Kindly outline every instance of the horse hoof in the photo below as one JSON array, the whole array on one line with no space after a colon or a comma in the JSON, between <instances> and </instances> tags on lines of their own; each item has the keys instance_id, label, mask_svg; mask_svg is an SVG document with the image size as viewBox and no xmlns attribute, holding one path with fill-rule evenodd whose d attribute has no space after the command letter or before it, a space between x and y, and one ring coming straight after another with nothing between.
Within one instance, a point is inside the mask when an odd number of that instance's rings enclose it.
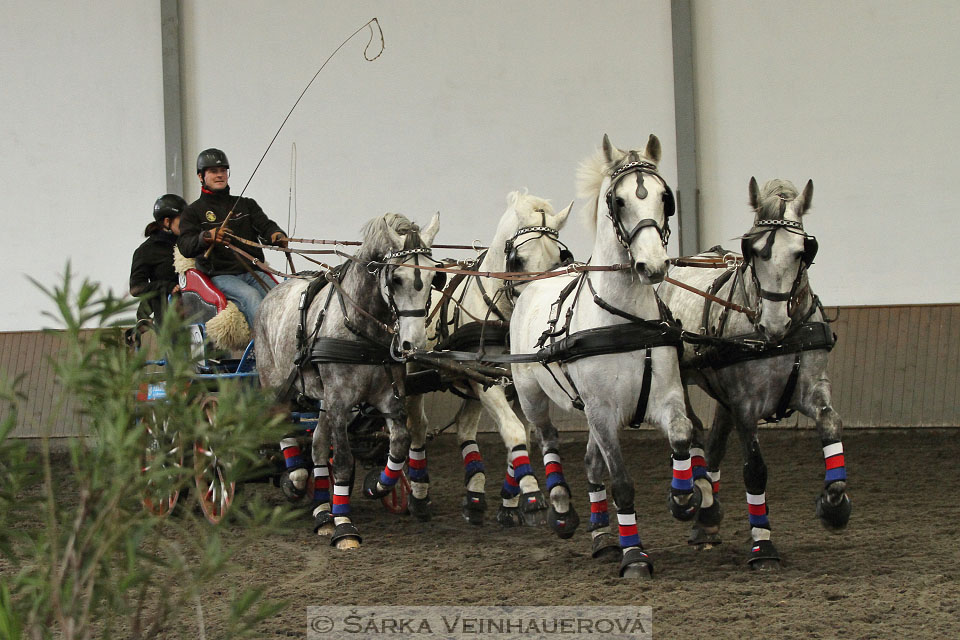
<instances>
[{"instance_id":1,"label":"horse hoof","mask_svg":"<svg viewBox=\"0 0 960 640\"><path fill-rule=\"evenodd\" d=\"M593 537L591 542L592 548L592 557L599 560L618 560L620 556L620 547L616 536L608 532L602 532Z\"/></svg>"},{"instance_id":2,"label":"horse hoof","mask_svg":"<svg viewBox=\"0 0 960 640\"><path fill-rule=\"evenodd\" d=\"M314 516L314 532L320 536L332 536L335 530L334 519L333 515L328 511L321 511Z\"/></svg>"},{"instance_id":3,"label":"horse hoof","mask_svg":"<svg viewBox=\"0 0 960 640\"><path fill-rule=\"evenodd\" d=\"M537 527L544 526L547 521L547 514L548 504L541 490L522 494L520 502L521 506L521 516L522 524L533 527Z\"/></svg>"},{"instance_id":4,"label":"horse hoof","mask_svg":"<svg viewBox=\"0 0 960 640\"><path fill-rule=\"evenodd\" d=\"M688 544L692 546L698 551L709 550L716 546L720 545L722 541L718 532L718 527L712 527L700 526L699 521L691 530L688 540Z\"/></svg>"},{"instance_id":5,"label":"horse hoof","mask_svg":"<svg viewBox=\"0 0 960 640\"><path fill-rule=\"evenodd\" d=\"M750 552L750 556L748 560L748 564L752 570L763 571L775 571L780 569L780 557L775 547L771 541L767 540L761 540L753 542Z\"/></svg>"},{"instance_id":6,"label":"horse hoof","mask_svg":"<svg viewBox=\"0 0 960 640\"><path fill-rule=\"evenodd\" d=\"M502 527L507 528L518 527L522 525L523 521L518 507L506 507L501 505L498 511L496 519L497 521Z\"/></svg>"},{"instance_id":7,"label":"horse hoof","mask_svg":"<svg viewBox=\"0 0 960 640\"><path fill-rule=\"evenodd\" d=\"M834 505L829 502L826 495L822 493L816 499L816 514L825 528L832 531L838 531L846 527L850 518L852 507L851 501L846 493L842 494L842 497L839 503Z\"/></svg>"},{"instance_id":8,"label":"horse hoof","mask_svg":"<svg viewBox=\"0 0 960 640\"><path fill-rule=\"evenodd\" d=\"M386 496L392 491L393 487L383 487L379 486L380 472L376 469L371 469L364 478L362 494L369 499L380 499Z\"/></svg>"},{"instance_id":9,"label":"horse hoof","mask_svg":"<svg viewBox=\"0 0 960 640\"><path fill-rule=\"evenodd\" d=\"M425 522L430 520L432 516L431 507L431 502L429 497L421 498L417 498L411 495L409 498L407 508L408 512L419 521Z\"/></svg>"},{"instance_id":10,"label":"horse hoof","mask_svg":"<svg viewBox=\"0 0 960 640\"><path fill-rule=\"evenodd\" d=\"M713 504L709 507L701 507L697 513L696 523L705 528L718 527L723 518L723 510L721 504L716 496L714 496Z\"/></svg>"},{"instance_id":11,"label":"horse hoof","mask_svg":"<svg viewBox=\"0 0 960 640\"><path fill-rule=\"evenodd\" d=\"M293 503L300 502L306 493L305 482L301 483L304 487L298 488L296 483L291 476L291 472L285 470L281 475L279 481L279 485L283 494L289 502ZM303 471L301 468L292 472Z\"/></svg>"},{"instance_id":12,"label":"horse hoof","mask_svg":"<svg viewBox=\"0 0 960 640\"><path fill-rule=\"evenodd\" d=\"M548 516L549 525L560 539L568 539L573 536L579 524L580 520L578 515L572 504L569 505L569 510L561 514L556 512L552 504L551 504L548 511Z\"/></svg>"},{"instance_id":13,"label":"horse hoof","mask_svg":"<svg viewBox=\"0 0 960 640\"><path fill-rule=\"evenodd\" d=\"M362 539L356 527L351 522L345 522L336 526L330 541L331 545L340 550L356 549L360 547Z\"/></svg>"},{"instance_id":14,"label":"horse hoof","mask_svg":"<svg viewBox=\"0 0 960 640\"><path fill-rule=\"evenodd\" d=\"M475 526L481 526L483 523L484 514L487 508L485 494L478 492L468 491L461 501L461 512L465 520Z\"/></svg>"},{"instance_id":15,"label":"horse hoof","mask_svg":"<svg viewBox=\"0 0 960 640\"><path fill-rule=\"evenodd\" d=\"M638 548L632 548L624 552L619 569L619 573L620 577L634 579L649 579L653 577L653 563L649 556L644 552Z\"/></svg>"},{"instance_id":16,"label":"horse hoof","mask_svg":"<svg viewBox=\"0 0 960 640\"><path fill-rule=\"evenodd\" d=\"M702 495L698 486L694 485L692 492L686 493L682 493L676 492L672 487L668 492L668 507L674 518L680 521L690 521L696 516L702 501Z\"/></svg>"}]
</instances>

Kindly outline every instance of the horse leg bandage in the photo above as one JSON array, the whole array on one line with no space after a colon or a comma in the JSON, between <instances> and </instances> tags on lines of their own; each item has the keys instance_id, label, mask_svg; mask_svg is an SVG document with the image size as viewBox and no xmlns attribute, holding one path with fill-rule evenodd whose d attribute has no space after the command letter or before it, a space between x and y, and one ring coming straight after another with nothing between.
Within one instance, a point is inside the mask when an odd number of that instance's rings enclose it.
<instances>
[{"instance_id":1,"label":"horse leg bandage","mask_svg":"<svg viewBox=\"0 0 960 640\"><path fill-rule=\"evenodd\" d=\"M515 476L515 470L512 463L508 463L507 469L501 491L501 497L503 501L503 505L509 507L515 507L520 491L519 484Z\"/></svg>"},{"instance_id":2,"label":"horse leg bandage","mask_svg":"<svg viewBox=\"0 0 960 640\"><path fill-rule=\"evenodd\" d=\"M719 469L715 471L707 471L707 477L710 482L712 486L712 491L715 497L718 495L720 488L720 481L721 473Z\"/></svg>"},{"instance_id":3,"label":"horse leg bandage","mask_svg":"<svg viewBox=\"0 0 960 640\"><path fill-rule=\"evenodd\" d=\"M765 497L765 493L755 494L747 492L746 496L748 507L749 521L752 528L770 529L768 517L768 511Z\"/></svg>"},{"instance_id":4,"label":"horse leg bandage","mask_svg":"<svg viewBox=\"0 0 960 640\"><path fill-rule=\"evenodd\" d=\"M566 487L568 486L565 480L560 456L556 449L550 449L544 454L543 459L546 476L546 486L548 493L556 486L561 486Z\"/></svg>"},{"instance_id":5,"label":"horse leg bandage","mask_svg":"<svg viewBox=\"0 0 960 640\"><path fill-rule=\"evenodd\" d=\"M391 455L388 455L388 459L386 465L380 475L379 484L384 488L393 487L397 482L402 473L403 467L406 461L404 458L396 459Z\"/></svg>"},{"instance_id":6,"label":"horse leg bandage","mask_svg":"<svg viewBox=\"0 0 960 640\"><path fill-rule=\"evenodd\" d=\"M315 507L319 507L327 504L327 510L329 510L330 496L330 487L329 470L327 466L314 466L313 502Z\"/></svg>"},{"instance_id":7,"label":"horse leg bandage","mask_svg":"<svg viewBox=\"0 0 960 640\"><path fill-rule=\"evenodd\" d=\"M350 513L350 490L351 488L349 483L335 483L333 488L332 505L332 512L335 517L348 517Z\"/></svg>"},{"instance_id":8,"label":"horse leg bandage","mask_svg":"<svg viewBox=\"0 0 960 640\"><path fill-rule=\"evenodd\" d=\"M283 438L280 443L281 450L284 457L285 467L288 471L305 467L304 461L300 447L296 438Z\"/></svg>"},{"instance_id":9,"label":"horse leg bandage","mask_svg":"<svg viewBox=\"0 0 960 640\"><path fill-rule=\"evenodd\" d=\"M690 452L692 475L694 482L698 479L707 477L707 470L704 450L700 447L691 447Z\"/></svg>"},{"instance_id":10,"label":"horse leg bandage","mask_svg":"<svg viewBox=\"0 0 960 640\"><path fill-rule=\"evenodd\" d=\"M477 473L481 474L485 472L483 460L476 441L472 440L467 440L461 443L461 452L465 473L464 483L466 486Z\"/></svg>"},{"instance_id":11,"label":"horse leg bandage","mask_svg":"<svg viewBox=\"0 0 960 640\"><path fill-rule=\"evenodd\" d=\"M745 484L751 533L754 540L769 539L770 529L765 493L767 481L767 468L760 453L758 445L755 440L751 445L743 470L744 484Z\"/></svg>"},{"instance_id":12,"label":"horse leg bandage","mask_svg":"<svg viewBox=\"0 0 960 640\"><path fill-rule=\"evenodd\" d=\"M825 471L824 486L826 487L835 482L846 480L845 461L842 442L838 441L823 441L823 452L825 463Z\"/></svg>"},{"instance_id":13,"label":"horse leg bandage","mask_svg":"<svg viewBox=\"0 0 960 640\"><path fill-rule=\"evenodd\" d=\"M671 485L672 493L677 494L684 494L693 492L693 477L692 462L690 453L682 454L672 453L673 475Z\"/></svg>"},{"instance_id":14,"label":"horse leg bandage","mask_svg":"<svg viewBox=\"0 0 960 640\"><path fill-rule=\"evenodd\" d=\"M408 473L411 484L411 490L414 496L421 499L426 498L429 488L429 477L427 469L427 460L424 447L410 448L408 452Z\"/></svg>"},{"instance_id":15,"label":"horse leg bandage","mask_svg":"<svg viewBox=\"0 0 960 640\"><path fill-rule=\"evenodd\" d=\"M642 547L636 523L636 517L635 512L618 512L619 536L621 549L624 550L635 547L642 548Z\"/></svg>"},{"instance_id":16,"label":"horse leg bandage","mask_svg":"<svg viewBox=\"0 0 960 640\"><path fill-rule=\"evenodd\" d=\"M609 526L609 520L607 496L604 485L599 485L589 484L589 496L591 507L589 531Z\"/></svg>"},{"instance_id":17,"label":"horse leg bandage","mask_svg":"<svg viewBox=\"0 0 960 640\"><path fill-rule=\"evenodd\" d=\"M530 461L526 446L521 444L514 447L510 454L510 463L513 469L517 484L526 476L534 474Z\"/></svg>"}]
</instances>

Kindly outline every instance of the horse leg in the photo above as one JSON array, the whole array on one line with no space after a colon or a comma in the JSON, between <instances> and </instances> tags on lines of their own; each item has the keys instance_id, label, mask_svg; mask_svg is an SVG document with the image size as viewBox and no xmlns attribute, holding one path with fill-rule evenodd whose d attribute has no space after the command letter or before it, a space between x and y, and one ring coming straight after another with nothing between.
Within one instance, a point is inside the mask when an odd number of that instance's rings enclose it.
<instances>
[{"instance_id":1,"label":"horse leg","mask_svg":"<svg viewBox=\"0 0 960 640\"><path fill-rule=\"evenodd\" d=\"M314 532L321 536L332 536L335 530L334 517L331 510L329 457L330 448L329 425L325 424L322 429L319 419L314 432L314 451L318 450L324 452L319 457L314 453L313 484L313 503L312 514L314 518Z\"/></svg>"},{"instance_id":2,"label":"horse leg","mask_svg":"<svg viewBox=\"0 0 960 640\"><path fill-rule=\"evenodd\" d=\"M702 503L688 541L699 550L708 550L722 542L718 532L723 516L722 506L719 500L720 480L720 465L725 453L729 435L734 425L733 419L728 410L718 403L716 408L712 426L707 436L706 452L699 451L695 446L691 448L691 455L694 462L695 483L702 489ZM703 475L698 478L697 463L698 453L704 457Z\"/></svg>"},{"instance_id":3,"label":"horse leg","mask_svg":"<svg viewBox=\"0 0 960 640\"><path fill-rule=\"evenodd\" d=\"M756 419L739 423L738 427L744 458L743 476L745 485L752 542L748 563L751 568L757 570L774 570L779 568L780 564L779 554L770 539L771 532L766 501L767 468L761 454L757 437Z\"/></svg>"},{"instance_id":4,"label":"horse leg","mask_svg":"<svg viewBox=\"0 0 960 640\"><path fill-rule=\"evenodd\" d=\"M464 400L454 419L457 425L457 432L464 469L465 493L461 503L461 512L464 518L471 524L478 526L483 525L483 519L486 508L485 491L485 466L476 439L477 427L480 415L481 405L477 400Z\"/></svg>"},{"instance_id":5,"label":"horse leg","mask_svg":"<svg viewBox=\"0 0 960 640\"><path fill-rule=\"evenodd\" d=\"M501 387L492 387L484 390L478 385L473 385L474 392L479 396L482 405L498 425L501 435L508 452L507 469L502 496L504 503L498 516L498 521L507 526L515 524L513 514L519 514L520 523L530 526L540 526L546 523L546 501L533 472L528 450L526 429L509 403Z\"/></svg>"},{"instance_id":6,"label":"horse leg","mask_svg":"<svg viewBox=\"0 0 960 640\"><path fill-rule=\"evenodd\" d=\"M669 401L662 406L653 408L648 414L648 419L662 428L667 435L672 449L672 478L668 496L668 508L675 519L682 521L688 521L694 519L702 503L702 488L696 485L694 481L691 445L694 435L694 427L685 410L678 400L671 402Z\"/></svg>"},{"instance_id":7,"label":"horse leg","mask_svg":"<svg viewBox=\"0 0 960 640\"><path fill-rule=\"evenodd\" d=\"M571 491L565 480L559 449L559 434L549 417L549 412L544 412L535 416L533 424L539 433L546 478L546 486L549 496L549 509L547 515L547 523L560 538L565 539L572 537L579 524L579 517L571 501Z\"/></svg>"},{"instance_id":8,"label":"horse leg","mask_svg":"<svg viewBox=\"0 0 960 640\"><path fill-rule=\"evenodd\" d=\"M653 563L650 557L644 552L638 532L634 502L634 486L625 466L617 432L619 425L610 422L609 417L604 415L605 409L591 411L588 406L587 418L593 436L606 464L611 480L611 487L617 511L621 557L619 569L619 576L629 578L651 578L653 573Z\"/></svg>"},{"instance_id":9,"label":"horse leg","mask_svg":"<svg viewBox=\"0 0 960 640\"><path fill-rule=\"evenodd\" d=\"M392 388L388 386L378 399L374 406L384 415L389 433L389 451L386 463L378 476L375 469L364 479L363 493L365 497L372 499L380 499L389 494L395 487L403 471L411 444L411 438L407 426L407 420L403 402L395 396Z\"/></svg>"},{"instance_id":10,"label":"horse leg","mask_svg":"<svg viewBox=\"0 0 960 640\"><path fill-rule=\"evenodd\" d=\"M350 412L343 402L330 401L326 407L326 411L320 414L313 441L313 457L315 461L324 460L329 454L329 446L327 438L321 435L329 431L333 446L333 478L332 513L334 529L330 541L332 545L341 550L345 550L359 548L362 539L350 516L351 510L350 499L355 461L350 446L347 429L350 418Z\"/></svg>"},{"instance_id":11,"label":"horse leg","mask_svg":"<svg viewBox=\"0 0 960 640\"><path fill-rule=\"evenodd\" d=\"M829 381L824 374L813 386L810 393L804 395L799 410L810 418L815 420L821 441L825 463L824 488L816 500L816 513L825 527L832 530L842 530L848 523L851 511L851 502L846 492L847 485L844 455L842 441L842 419L831 405L831 389Z\"/></svg>"},{"instance_id":12,"label":"horse leg","mask_svg":"<svg viewBox=\"0 0 960 640\"><path fill-rule=\"evenodd\" d=\"M428 521L431 517L431 502L429 498L429 476L427 468L427 460L425 448L427 423L423 408L423 395L407 396L407 404L408 428L410 435L410 448L408 454L408 472L411 488L408 504L408 512L420 521Z\"/></svg>"},{"instance_id":13,"label":"horse leg","mask_svg":"<svg viewBox=\"0 0 960 640\"><path fill-rule=\"evenodd\" d=\"M295 501L300 499L306 494L309 475L309 471L297 438L298 434L294 432L286 435L279 443L284 460L285 469L281 476L280 484L284 495L290 500Z\"/></svg>"},{"instance_id":14,"label":"horse leg","mask_svg":"<svg viewBox=\"0 0 960 640\"><path fill-rule=\"evenodd\" d=\"M591 508L590 521L588 531L591 535L592 557L599 558L620 559L620 548L618 539L611 533L608 510L607 495L604 483L604 462L598 445L591 432L588 437L584 460L588 485L588 491Z\"/></svg>"}]
</instances>

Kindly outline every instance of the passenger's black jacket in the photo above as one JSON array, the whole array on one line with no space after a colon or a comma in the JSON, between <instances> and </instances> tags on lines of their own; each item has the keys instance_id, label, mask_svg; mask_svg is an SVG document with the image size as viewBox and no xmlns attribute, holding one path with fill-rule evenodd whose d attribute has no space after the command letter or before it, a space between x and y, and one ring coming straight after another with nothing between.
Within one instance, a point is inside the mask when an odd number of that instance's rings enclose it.
<instances>
[{"instance_id":1,"label":"passenger's black jacket","mask_svg":"<svg viewBox=\"0 0 960 640\"><path fill-rule=\"evenodd\" d=\"M184 209L180 217L180 234L177 246L185 257L196 258L198 268L209 276L246 273L248 271L230 249L216 245L208 258L202 257L208 246L201 237L205 231L219 227L232 208L233 214L227 226L231 233L248 240L269 244L272 235L283 230L266 216L254 199L231 196L228 188L219 192L213 192L203 189L200 197ZM244 245L237 245L241 249L263 261L264 257L261 248Z\"/></svg>"},{"instance_id":2,"label":"passenger's black jacket","mask_svg":"<svg viewBox=\"0 0 960 640\"><path fill-rule=\"evenodd\" d=\"M161 322L162 312L166 305L167 297L178 283L178 277L173 266L173 248L177 238L173 233L161 230L153 233L137 248L133 255L129 284L131 295L143 298L137 313L138 318L146 318L152 313L156 322Z\"/></svg>"}]
</instances>

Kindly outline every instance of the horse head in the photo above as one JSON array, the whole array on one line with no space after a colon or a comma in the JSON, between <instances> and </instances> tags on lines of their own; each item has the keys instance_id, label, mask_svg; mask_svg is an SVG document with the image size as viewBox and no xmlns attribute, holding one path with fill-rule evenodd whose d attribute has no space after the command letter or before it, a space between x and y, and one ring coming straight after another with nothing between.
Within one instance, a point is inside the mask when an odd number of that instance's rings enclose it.
<instances>
[{"instance_id":1,"label":"horse head","mask_svg":"<svg viewBox=\"0 0 960 640\"><path fill-rule=\"evenodd\" d=\"M435 213L426 228L421 229L401 216L392 219L399 224L387 223L385 228L389 249L383 256L378 274L381 295L394 315L395 347L404 352L424 348L426 344L425 318L431 294L431 285L435 272L415 268L432 262L430 249L439 228L439 213Z\"/></svg>"},{"instance_id":2,"label":"horse head","mask_svg":"<svg viewBox=\"0 0 960 640\"><path fill-rule=\"evenodd\" d=\"M749 185L750 203L755 213L754 226L741 238L741 248L744 258L744 273L749 267L758 299L759 313L755 321L758 331L771 341L779 341L790 328L791 320L803 299L806 287L806 271L815 258L818 246L816 238L805 233L802 222L812 203L813 183L809 180L801 194L790 181L776 179L766 182L760 189L755 178L751 178Z\"/></svg>"},{"instance_id":3,"label":"horse head","mask_svg":"<svg viewBox=\"0 0 960 640\"><path fill-rule=\"evenodd\" d=\"M558 239L559 230L563 227L572 207L572 203L559 212L555 212L549 201L520 191L512 191L507 197L508 207L501 219L497 237L507 237L503 244L503 250L505 258L505 270L513 272L540 272L550 270L572 259L572 255Z\"/></svg>"},{"instance_id":4,"label":"horse head","mask_svg":"<svg viewBox=\"0 0 960 640\"><path fill-rule=\"evenodd\" d=\"M670 233L669 218L675 211L673 192L656 169L661 156L661 146L658 138L651 134L644 150L623 151L614 146L605 134L603 141L602 157L605 161L606 174L599 188L598 212L605 207L618 242L626 250L632 267L645 284L659 283L666 274L668 258L666 248Z\"/></svg>"}]
</instances>

